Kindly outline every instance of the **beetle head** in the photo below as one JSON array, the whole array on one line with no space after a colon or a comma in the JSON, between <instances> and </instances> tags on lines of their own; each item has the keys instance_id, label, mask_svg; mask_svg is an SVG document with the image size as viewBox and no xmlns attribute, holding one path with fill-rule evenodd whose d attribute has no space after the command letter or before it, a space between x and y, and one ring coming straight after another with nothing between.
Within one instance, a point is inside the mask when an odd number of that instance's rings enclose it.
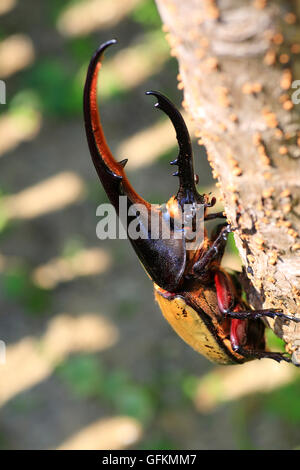
<instances>
[{"instance_id":1,"label":"beetle head","mask_svg":"<svg viewBox=\"0 0 300 470\"><path fill-rule=\"evenodd\" d=\"M189 259L191 255L187 255L185 235L179 238L173 237L176 231L178 214L184 215L185 205L193 206L202 205L205 214L206 207L210 207L215 203L214 198L210 203L207 194L200 195L196 189L193 162L192 148L188 130L180 113L168 99L160 93L155 91L149 91L145 94L155 96L157 100L155 106L165 112L171 120L176 132L176 136L179 146L179 152L176 158L170 163L178 167L177 171L173 174L179 178L179 187L176 195L171 197L165 205L159 207L153 206L142 198L132 187L125 173L124 169L127 159L117 163L106 142L100 122L97 103L97 79L104 50L109 46L116 43L116 40L110 40L99 47L92 58L88 69L84 92L84 113L87 138L92 159L99 177L111 202L119 215L119 196L126 196L128 209L137 204L141 204L146 210L147 218L140 214L136 218L139 225L140 237L135 239L128 234L131 243L146 271L154 282L162 288L171 292L176 291L181 284L187 269ZM151 238L151 211L157 212L160 227L169 222L171 229L171 236L166 239L160 236L156 239Z\"/></svg>"}]
</instances>

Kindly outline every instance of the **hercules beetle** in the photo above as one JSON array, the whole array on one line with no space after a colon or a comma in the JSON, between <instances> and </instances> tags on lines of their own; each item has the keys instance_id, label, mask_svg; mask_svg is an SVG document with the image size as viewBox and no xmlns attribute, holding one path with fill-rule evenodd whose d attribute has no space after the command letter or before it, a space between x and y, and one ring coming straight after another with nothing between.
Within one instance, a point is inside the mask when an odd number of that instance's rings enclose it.
<instances>
[{"instance_id":1,"label":"hercules beetle","mask_svg":"<svg viewBox=\"0 0 300 470\"><path fill-rule=\"evenodd\" d=\"M149 236L143 239L130 239L131 244L154 285L155 297L166 319L181 338L197 351L210 360L222 364L238 364L254 359L269 358L279 361L291 362L289 356L284 353L266 351L264 334L265 326L261 319L265 317L279 317L287 320L300 321L293 316L285 315L278 309L252 310L241 298L241 289L233 276L221 269L220 265L228 235L232 229L229 224L224 223L217 226L209 240L206 230L201 245L195 250L187 252L184 239L177 240L153 239ZM112 204L119 214L119 195L126 196L128 208L136 203L143 204L149 212L152 205L140 197L129 183L124 170L127 160L116 162L106 142L101 125L97 105L97 81L103 53L107 47L118 41L110 40L101 45L91 59L87 74L84 92L84 114L87 139L93 162L102 184ZM170 199L166 206L171 220L179 206L183 208L185 203L194 204L204 204L204 221L225 217L222 212L207 214L207 209L215 204L216 199L204 194L200 195L196 189L191 142L188 131L182 116L172 103L159 92L149 91L147 95L154 95L157 99L155 106L166 113L174 126L179 147L178 157L170 164L178 166L178 171L173 173L179 177L179 188L177 194Z\"/></svg>"}]
</instances>

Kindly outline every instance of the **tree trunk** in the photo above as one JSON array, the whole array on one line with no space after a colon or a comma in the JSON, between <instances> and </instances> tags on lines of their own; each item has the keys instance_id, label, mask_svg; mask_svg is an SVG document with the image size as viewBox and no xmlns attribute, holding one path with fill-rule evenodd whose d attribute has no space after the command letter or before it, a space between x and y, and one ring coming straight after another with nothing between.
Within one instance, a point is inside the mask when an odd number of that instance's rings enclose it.
<instances>
[{"instance_id":1,"label":"tree trunk","mask_svg":"<svg viewBox=\"0 0 300 470\"><path fill-rule=\"evenodd\" d=\"M297 89L292 88L293 80L300 79L300 7L298 1L234 0L156 0L164 24L163 28L171 47L171 54L177 57L180 70L178 87L184 90L183 106L190 112L196 124L199 145L203 142L207 150L209 160L221 191L227 216L233 226L237 227L235 238L247 275L245 285L253 308L281 308L286 313L295 315L300 313L300 104L297 105ZM300 323L276 321L267 320L277 335L286 341L287 351L293 353L293 361L300 364Z\"/></svg>"}]
</instances>

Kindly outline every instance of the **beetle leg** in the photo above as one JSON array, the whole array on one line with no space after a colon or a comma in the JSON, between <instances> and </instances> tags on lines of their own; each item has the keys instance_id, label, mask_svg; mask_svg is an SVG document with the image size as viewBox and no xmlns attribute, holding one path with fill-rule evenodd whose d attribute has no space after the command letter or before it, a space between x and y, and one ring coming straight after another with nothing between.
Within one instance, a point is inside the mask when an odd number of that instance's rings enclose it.
<instances>
[{"instance_id":1,"label":"beetle leg","mask_svg":"<svg viewBox=\"0 0 300 470\"><path fill-rule=\"evenodd\" d=\"M217 293L218 305L220 312L226 316L233 319L244 320L256 320L260 318L266 317L275 318L281 318L292 321L296 322L300 322L300 318L293 316L285 314L280 309L276 309L246 310L242 310L240 309L236 311L234 309L234 286L231 277L227 274L222 271L216 272L214 277L216 288Z\"/></svg>"},{"instance_id":2,"label":"beetle leg","mask_svg":"<svg viewBox=\"0 0 300 470\"><path fill-rule=\"evenodd\" d=\"M236 303L236 293L232 278L225 272L219 271L215 273L214 279L216 286L217 297L220 313L227 317L231 317L230 334L230 338L232 349L237 353L245 358L254 359L270 358L278 362L284 361L291 362L291 359L283 353L266 351L264 349L265 345L263 340L256 343L248 343L248 347L244 347L249 336L248 329L250 325L248 320L256 320L264 316L276 317L276 316L293 320L300 321L294 317L287 316L278 310L274 309L250 311L242 311L241 303ZM259 334L260 330L257 323L256 327L256 333L255 338L259 338ZM260 346L263 349L253 349ZM264 328L262 322L261 327Z\"/></svg>"},{"instance_id":3,"label":"beetle leg","mask_svg":"<svg viewBox=\"0 0 300 470\"><path fill-rule=\"evenodd\" d=\"M231 321L230 334L230 338L232 349L237 353L245 357L245 358L254 359L270 358L278 362L284 361L287 362L292 362L291 359L287 353L265 351L265 344L264 340L260 343L255 344L251 343L246 347L244 347L247 342L248 332L248 328L249 324L246 320L233 319ZM261 346L261 349L257 349L257 346ZM239 306L235 307L238 311Z\"/></svg>"},{"instance_id":4,"label":"beetle leg","mask_svg":"<svg viewBox=\"0 0 300 470\"><path fill-rule=\"evenodd\" d=\"M270 309L252 310L240 311L236 312L229 310L225 309L222 313L226 314L225 315L235 319L249 319L256 320L260 318L266 317L275 318L281 318L299 323L300 322L300 318L285 314L279 309Z\"/></svg>"},{"instance_id":5,"label":"beetle leg","mask_svg":"<svg viewBox=\"0 0 300 470\"><path fill-rule=\"evenodd\" d=\"M204 219L205 221L217 219L215 218L225 218L226 220L226 216L222 213L224 212L217 212L219 213L215 213L207 214Z\"/></svg>"},{"instance_id":6,"label":"beetle leg","mask_svg":"<svg viewBox=\"0 0 300 470\"><path fill-rule=\"evenodd\" d=\"M232 319L231 323L230 332L230 338L232 349L238 354L250 359L260 359L267 358L272 359L278 362L284 361L289 363L293 362L287 353L285 353L268 351L264 350L265 345L264 341L261 345L263 349L254 349L253 344L249 345L251 347L244 347L243 340L246 341L247 335L247 330L248 322L244 320ZM242 312L233 312L236 313L244 313ZM256 347L259 345L257 343Z\"/></svg>"},{"instance_id":7,"label":"beetle leg","mask_svg":"<svg viewBox=\"0 0 300 470\"><path fill-rule=\"evenodd\" d=\"M291 358L287 355L286 354L288 353L274 352L267 351L253 350L244 348L241 346L236 346L232 348L234 349L234 351L243 356L246 358L253 359L260 359L269 358L274 360L277 362L286 361L284 362L290 363L292 362Z\"/></svg>"},{"instance_id":8,"label":"beetle leg","mask_svg":"<svg viewBox=\"0 0 300 470\"><path fill-rule=\"evenodd\" d=\"M211 246L204 256L198 261L193 265L193 270L195 274L200 275L208 269L211 262L217 258L222 258L225 248L228 235L232 230L231 226L227 224L220 224L217 228L216 238Z\"/></svg>"}]
</instances>

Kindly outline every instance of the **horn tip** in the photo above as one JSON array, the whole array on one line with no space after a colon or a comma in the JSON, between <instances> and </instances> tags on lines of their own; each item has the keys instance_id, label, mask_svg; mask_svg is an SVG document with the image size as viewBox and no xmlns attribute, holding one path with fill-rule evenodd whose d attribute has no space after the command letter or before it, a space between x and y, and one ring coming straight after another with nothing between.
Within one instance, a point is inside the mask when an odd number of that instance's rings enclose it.
<instances>
[{"instance_id":1,"label":"horn tip","mask_svg":"<svg viewBox=\"0 0 300 470\"><path fill-rule=\"evenodd\" d=\"M113 38L101 44L100 44L95 53L94 56L96 58L100 57L100 56L105 50L106 49L110 46L117 43L118 42L117 39Z\"/></svg>"},{"instance_id":2,"label":"horn tip","mask_svg":"<svg viewBox=\"0 0 300 470\"><path fill-rule=\"evenodd\" d=\"M160 98L161 100L161 94L158 92L151 90L147 91L146 90L145 95L149 96L150 95L156 96L155 97L157 98L158 102L157 101L154 105L155 108L160 108L161 110Z\"/></svg>"},{"instance_id":3,"label":"horn tip","mask_svg":"<svg viewBox=\"0 0 300 470\"><path fill-rule=\"evenodd\" d=\"M104 43L103 42L103 46L107 47L114 44L118 43L118 40L115 38L113 38L109 40Z\"/></svg>"}]
</instances>

